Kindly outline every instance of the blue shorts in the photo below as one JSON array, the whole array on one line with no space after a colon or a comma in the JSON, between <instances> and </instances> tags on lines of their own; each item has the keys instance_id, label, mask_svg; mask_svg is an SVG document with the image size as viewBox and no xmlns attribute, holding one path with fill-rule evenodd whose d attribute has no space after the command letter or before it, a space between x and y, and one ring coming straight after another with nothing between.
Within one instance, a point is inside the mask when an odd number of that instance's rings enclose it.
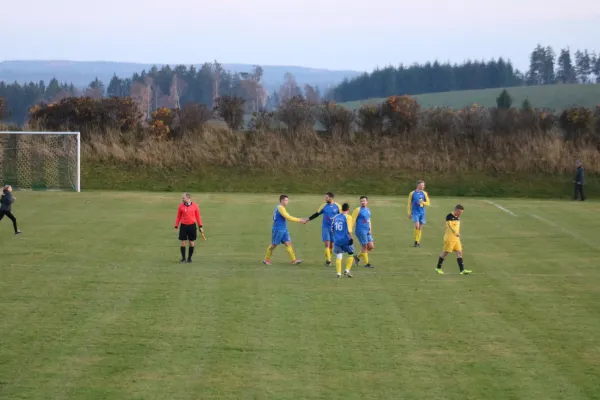
<instances>
[{"instance_id":1,"label":"blue shorts","mask_svg":"<svg viewBox=\"0 0 600 400\"><path fill-rule=\"evenodd\" d=\"M278 245L283 244L286 242L291 242L291 239L288 230L272 230L272 245Z\"/></svg>"},{"instance_id":2,"label":"blue shorts","mask_svg":"<svg viewBox=\"0 0 600 400\"><path fill-rule=\"evenodd\" d=\"M333 232L331 232L330 227L322 227L322 241L324 242L326 241L333 242Z\"/></svg>"},{"instance_id":3,"label":"blue shorts","mask_svg":"<svg viewBox=\"0 0 600 400\"><path fill-rule=\"evenodd\" d=\"M353 255L354 253L354 246L352 245L345 245L339 246L341 245L334 244L334 254L338 254L347 253L350 255Z\"/></svg>"},{"instance_id":4,"label":"blue shorts","mask_svg":"<svg viewBox=\"0 0 600 400\"><path fill-rule=\"evenodd\" d=\"M366 233L357 233L356 235L361 245L366 245L370 242L373 242L373 238L370 234Z\"/></svg>"},{"instance_id":5,"label":"blue shorts","mask_svg":"<svg viewBox=\"0 0 600 400\"><path fill-rule=\"evenodd\" d=\"M414 213L412 214L412 218L413 222L423 224L427 223L426 222L425 213L423 212L419 213Z\"/></svg>"}]
</instances>

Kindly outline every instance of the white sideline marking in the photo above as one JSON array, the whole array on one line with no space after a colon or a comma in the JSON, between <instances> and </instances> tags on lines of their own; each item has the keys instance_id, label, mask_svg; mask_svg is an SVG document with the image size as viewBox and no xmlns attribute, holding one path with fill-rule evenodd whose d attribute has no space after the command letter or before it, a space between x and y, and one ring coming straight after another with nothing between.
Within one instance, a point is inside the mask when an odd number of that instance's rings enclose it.
<instances>
[{"instance_id":1,"label":"white sideline marking","mask_svg":"<svg viewBox=\"0 0 600 400\"><path fill-rule=\"evenodd\" d=\"M486 202L493 205L498 208L507 213L513 216L518 216L509 210L501 206L500 205L488 200L483 200Z\"/></svg>"},{"instance_id":2,"label":"white sideline marking","mask_svg":"<svg viewBox=\"0 0 600 400\"><path fill-rule=\"evenodd\" d=\"M545 223L550 226L557 228L563 232L582 242L595 249L598 249L597 245L594 243L587 240L583 237L571 231L566 229L558 224L555 223L549 220L539 216L535 214L530 214L532 217L540 221Z\"/></svg>"}]
</instances>

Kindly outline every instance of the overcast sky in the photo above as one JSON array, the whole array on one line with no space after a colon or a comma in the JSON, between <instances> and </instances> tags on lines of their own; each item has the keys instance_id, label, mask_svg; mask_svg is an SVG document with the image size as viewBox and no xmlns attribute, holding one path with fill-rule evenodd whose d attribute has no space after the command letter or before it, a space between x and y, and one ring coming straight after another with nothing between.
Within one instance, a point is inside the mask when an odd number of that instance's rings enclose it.
<instances>
[{"instance_id":1,"label":"overcast sky","mask_svg":"<svg viewBox=\"0 0 600 400\"><path fill-rule=\"evenodd\" d=\"M600 51L600 0L452 0L409 1L405 0L278 0L220 0L208 2L204 0L54 0L0 1L0 60L51 59L90 61L116 61L189 64L215 60L224 63L243 63L269 65L293 65L337 69L371 70L377 66L433 60L460 62L466 59L485 59L501 56L511 59L517 67L524 69L528 63L528 55L538 42L553 46L558 53L560 47L583 48Z\"/></svg>"}]
</instances>

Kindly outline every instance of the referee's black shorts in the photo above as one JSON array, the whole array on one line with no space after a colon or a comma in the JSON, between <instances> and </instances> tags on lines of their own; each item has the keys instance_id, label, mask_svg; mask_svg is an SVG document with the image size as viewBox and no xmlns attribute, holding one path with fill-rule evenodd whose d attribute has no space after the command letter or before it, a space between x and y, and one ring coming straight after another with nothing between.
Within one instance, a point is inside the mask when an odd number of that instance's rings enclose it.
<instances>
[{"instance_id":1,"label":"referee's black shorts","mask_svg":"<svg viewBox=\"0 0 600 400\"><path fill-rule=\"evenodd\" d=\"M179 236L179 240L181 241L185 241L187 240L192 241L196 241L197 237L197 229L196 224L187 225L183 224L180 225Z\"/></svg>"}]
</instances>

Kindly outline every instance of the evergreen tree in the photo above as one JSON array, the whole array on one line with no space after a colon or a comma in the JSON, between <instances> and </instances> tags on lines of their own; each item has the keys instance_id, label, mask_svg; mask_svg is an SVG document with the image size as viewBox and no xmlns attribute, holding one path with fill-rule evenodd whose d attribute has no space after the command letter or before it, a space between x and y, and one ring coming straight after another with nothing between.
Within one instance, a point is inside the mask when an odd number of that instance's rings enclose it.
<instances>
[{"instance_id":1,"label":"evergreen tree","mask_svg":"<svg viewBox=\"0 0 600 400\"><path fill-rule=\"evenodd\" d=\"M542 76L542 80L545 85L551 84L555 84L555 77L554 66L556 57L554 52L552 48L549 46L545 48L544 54Z\"/></svg>"},{"instance_id":2,"label":"evergreen tree","mask_svg":"<svg viewBox=\"0 0 600 400\"><path fill-rule=\"evenodd\" d=\"M103 83L96 77L95 80L90 83L86 91L86 96L88 96L96 98L100 98L104 97L105 93L105 88Z\"/></svg>"},{"instance_id":3,"label":"evergreen tree","mask_svg":"<svg viewBox=\"0 0 600 400\"><path fill-rule=\"evenodd\" d=\"M575 54L577 79L578 78L580 83L588 83L590 74L592 69L591 63L590 56L587 50L583 51L577 50Z\"/></svg>"},{"instance_id":4,"label":"evergreen tree","mask_svg":"<svg viewBox=\"0 0 600 400\"><path fill-rule=\"evenodd\" d=\"M512 105L512 99L507 90L505 88L496 99L497 108L502 109L510 109Z\"/></svg>"},{"instance_id":5,"label":"evergreen tree","mask_svg":"<svg viewBox=\"0 0 600 400\"><path fill-rule=\"evenodd\" d=\"M7 108L5 100L1 97L0 98L0 121L2 121L6 115L7 113Z\"/></svg>"},{"instance_id":6,"label":"evergreen tree","mask_svg":"<svg viewBox=\"0 0 600 400\"><path fill-rule=\"evenodd\" d=\"M124 84L123 80L119 78L116 74L114 74L109 83L108 87L106 91L107 96L112 97L122 97L125 95Z\"/></svg>"},{"instance_id":7,"label":"evergreen tree","mask_svg":"<svg viewBox=\"0 0 600 400\"><path fill-rule=\"evenodd\" d=\"M595 81L596 83L600 83L600 54L596 55L594 55L593 59L592 68L592 72L595 76Z\"/></svg>"},{"instance_id":8,"label":"evergreen tree","mask_svg":"<svg viewBox=\"0 0 600 400\"><path fill-rule=\"evenodd\" d=\"M540 85L544 83L544 73L546 66L546 49L541 46L539 43L530 55L530 65L527 76L527 85Z\"/></svg>"},{"instance_id":9,"label":"evergreen tree","mask_svg":"<svg viewBox=\"0 0 600 400\"><path fill-rule=\"evenodd\" d=\"M558 63L557 74L556 78L557 82L567 84L576 83L577 81L576 73L572 63L570 49L566 48L567 49L562 49L558 58Z\"/></svg>"}]
</instances>

